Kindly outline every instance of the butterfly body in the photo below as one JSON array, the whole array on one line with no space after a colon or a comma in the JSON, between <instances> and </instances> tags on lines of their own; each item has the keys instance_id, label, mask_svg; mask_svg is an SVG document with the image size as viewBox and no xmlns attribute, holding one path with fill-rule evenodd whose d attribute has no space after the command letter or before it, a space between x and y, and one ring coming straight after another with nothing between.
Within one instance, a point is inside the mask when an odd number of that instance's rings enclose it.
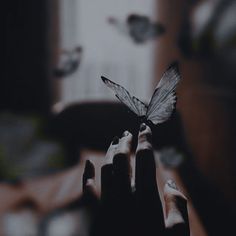
<instances>
[{"instance_id":1,"label":"butterfly body","mask_svg":"<svg viewBox=\"0 0 236 236\"><path fill-rule=\"evenodd\" d=\"M148 121L146 116L139 116L139 119L141 123L147 123Z\"/></svg>"},{"instance_id":2,"label":"butterfly body","mask_svg":"<svg viewBox=\"0 0 236 236\"><path fill-rule=\"evenodd\" d=\"M147 105L134 96L130 95L130 94L125 88L102 76L101 78L106 85L114 91L117 98L124 104L134 113L140 118L141 122L148 124L151 123L155 125L162 123L169 119L175 109L176 105L176 95L175 90L178 83L180 79L180 76L177 63L172 63L163 75L154 92L150 101L148 105Z\"/></svg>"},{"instance_id":3,"label":"butterfly body","mask_svg":"<svg viewBox=\"0 0 236 236\"><path fill-rule=\"evenodd\" d=\"M142 116L138 117L139 119L140 126L143 122L144 123L150 127L153 128L154 126L154 124L149 120L148 120L146 116Z\"/></svg>"}]
</instances>

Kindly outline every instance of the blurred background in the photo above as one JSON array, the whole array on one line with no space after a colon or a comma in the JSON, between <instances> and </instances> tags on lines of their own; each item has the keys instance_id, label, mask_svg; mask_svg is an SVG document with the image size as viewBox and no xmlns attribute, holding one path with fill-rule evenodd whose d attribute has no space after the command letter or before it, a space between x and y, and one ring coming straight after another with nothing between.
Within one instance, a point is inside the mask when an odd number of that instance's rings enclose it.
<instances>
[{"instance_id":1,"label":"blurred background","mask_svg":"<svg viewBox=\"0 0 236 236\"><path fill-rule=\"evenodd\" d=\"M182 79L177 91L178 100L176 112L170 120L153 129L154 143L158 160L162 162L163 182L167 175L175 178L190 198L190 216L194 220L191 224L192 235L227 235L233 229L236 209L236 147L236 105L236 1L230 0L122 0L118 1L112 0L87 1L83 0L58 0L24 1L16 0L7 2L3 28L4 42L3 51L4 71L0 88L0 213L1 235L18 236L22 235L86 235L83 222L83 211L77 206L72 209L71 205L81 197L83 167L86 159L94 160L97 174L105 152L114 136L122 134L126 128L135 135L139 128L139 122L136 116L130 113L127 108L120 104L111 91L105 87L100 78L103 75L124 86L128 91L147 103L166 68L174 61L178 60Z\"/></svg>"}]
</instances>

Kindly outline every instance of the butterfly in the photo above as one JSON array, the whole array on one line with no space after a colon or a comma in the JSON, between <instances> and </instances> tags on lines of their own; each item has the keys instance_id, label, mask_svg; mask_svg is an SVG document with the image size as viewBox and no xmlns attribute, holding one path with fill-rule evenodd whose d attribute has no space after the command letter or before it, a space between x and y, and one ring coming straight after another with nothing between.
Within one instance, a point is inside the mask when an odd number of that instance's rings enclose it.
<instances>
[{"instance_id":1,"label":"butterfly","mask_svg":"<svg viewBox=\"0 0 236 236\"><path fill-rule=\"evenodd\" d=\"M150 40L150 39L154 39L162 35L166 31L164 26L161 23L157 22L152 22L150 18L149 17L137 14L131 14L126 18L125 22L121 21L121 20L114 17L110 17L108 18L108 22L113 25L122 33L127 35L132 39L134 43L141 44L146 42Z\"/></svg>"},{"instance_id":2,"label":"butterfly","mask_svg":"<svg viewBox=\"0 0 236 236\"><path fill-rule=\"evenodd\" d=\"M130 95L130 94L125 88L102 76L100 77L103 81L108 87L114 91L116 97L141 119L141 122L147 123L149 124L150 122L155 125L162 123L168 120L171 116L176 106L177 99L175 90L177 85L180 80L180 75L177 62L173 62L169 67L164 73L160 81L156 87L154 92L148 105L147 105L134 96Z\"/></svg>"},{"instance_id":3,"label":"butterfly","mask_svg":"<svg viewBox=\"0 0 236 236\"><path fill-rule=\"evenodd\" d=\"M165 28L164 27L161 23L157 22L153 22L146 16L139 15L137 14L132 14L128 16L126 22L129 28L129 33L131 37L135 43L143 43L147 41L148 40L156 38L163 34L165 32Z\"/></svg>"},{"instance_id":4,"label":"butterfly","mask_svg":"<svg viewBox=\"0 0 236 236\"><path fill-rule=\"evenodd\" d=\"M78 70L76 69L78 69L82 59L83 49L81 46L78 46L74 49L69 51L65 51L61 52L58 65L54 70L54 75L58 78L64 78L72 74Z\"/></svg>"}]
</instances>

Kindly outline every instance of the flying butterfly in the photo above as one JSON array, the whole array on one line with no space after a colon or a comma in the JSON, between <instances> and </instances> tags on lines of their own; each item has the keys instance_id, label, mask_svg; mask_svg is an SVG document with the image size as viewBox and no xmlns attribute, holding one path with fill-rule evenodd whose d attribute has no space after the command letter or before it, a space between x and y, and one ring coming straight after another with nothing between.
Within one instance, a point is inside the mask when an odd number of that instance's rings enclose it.
<instances>
[{"instance_id":1,"label":"flying butterfly","mask_svg":"<svg viewBox=\"0 0 236 236\"><path fill-rule=\"evenodd\" d=\"M63 50L60 55L59 60L58 66L55 68L53 72L56 77L59 78L64 78L72 74L77 71L81 62L83 54L83 49L81 46L77 46L75 49L71 50Z\"/></svg>"},{"instance_id":2,"label":"flying butterfly","mask_svg":"<svg viewBox=\"0 0 236 236\"><path fill-rule=\"evenodd\" d=\"M124 22L120 19L118 19L114 17L109 17L108 20L109 24L113 25L114 26L122 33L127 35L131 38L134 43L139 44L145 43L150 40L153 39L157 38L163 34L164 34L166 30L164 26L159 22L153 22L150 18L146 16L133 13L133 14L128 15L125 21Z\"/></svg>"},{"instance_id":3,"label":"flying butterfly","mask_svg":"<svg viewBox=\"0 0 236 236\"><path fill-rule=\"evenodd\" d=\"M134 113L139 117L140 117L142 122L149 123L156 125L164 122L168 120L171 116L175 108L177 99L175 90L178 83L181 77L179 71L177 62L173 62L165 72L162 77L156 88L148 105L147 105L134 96L130 95L130 94L125 88L102 76L100 77L106 85L114 91L116 97L124 104Z\"/></svg>"}]
</instances>

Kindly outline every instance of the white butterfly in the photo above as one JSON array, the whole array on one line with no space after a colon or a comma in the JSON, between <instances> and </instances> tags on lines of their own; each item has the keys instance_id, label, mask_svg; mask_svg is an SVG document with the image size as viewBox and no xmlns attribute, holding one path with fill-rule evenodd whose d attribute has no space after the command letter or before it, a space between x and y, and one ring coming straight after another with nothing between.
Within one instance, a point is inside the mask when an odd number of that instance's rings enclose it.
<instances>
[{"instance_id":1,"label":"white butterfly","mask_svg":"<svg viewBox=\"0 0 236 236\"><path fill-rule=\"evenodd\" d=\"M144 122L152 121L151 122L156 125L160 123L164 122L169 119L172 113L175 108L176 102L176 95L175 90L178 83L180 79L180 76L177 63L173 63L166 71L163 75L154 92L148 106L144 103L134 96L131 96L129 92L123 87L115 83L108 79L103 76L101 77L104 83L115 92L116 97L123 103L133 112L142 119L143 123Z\"/></svg>"}]
</instances>

